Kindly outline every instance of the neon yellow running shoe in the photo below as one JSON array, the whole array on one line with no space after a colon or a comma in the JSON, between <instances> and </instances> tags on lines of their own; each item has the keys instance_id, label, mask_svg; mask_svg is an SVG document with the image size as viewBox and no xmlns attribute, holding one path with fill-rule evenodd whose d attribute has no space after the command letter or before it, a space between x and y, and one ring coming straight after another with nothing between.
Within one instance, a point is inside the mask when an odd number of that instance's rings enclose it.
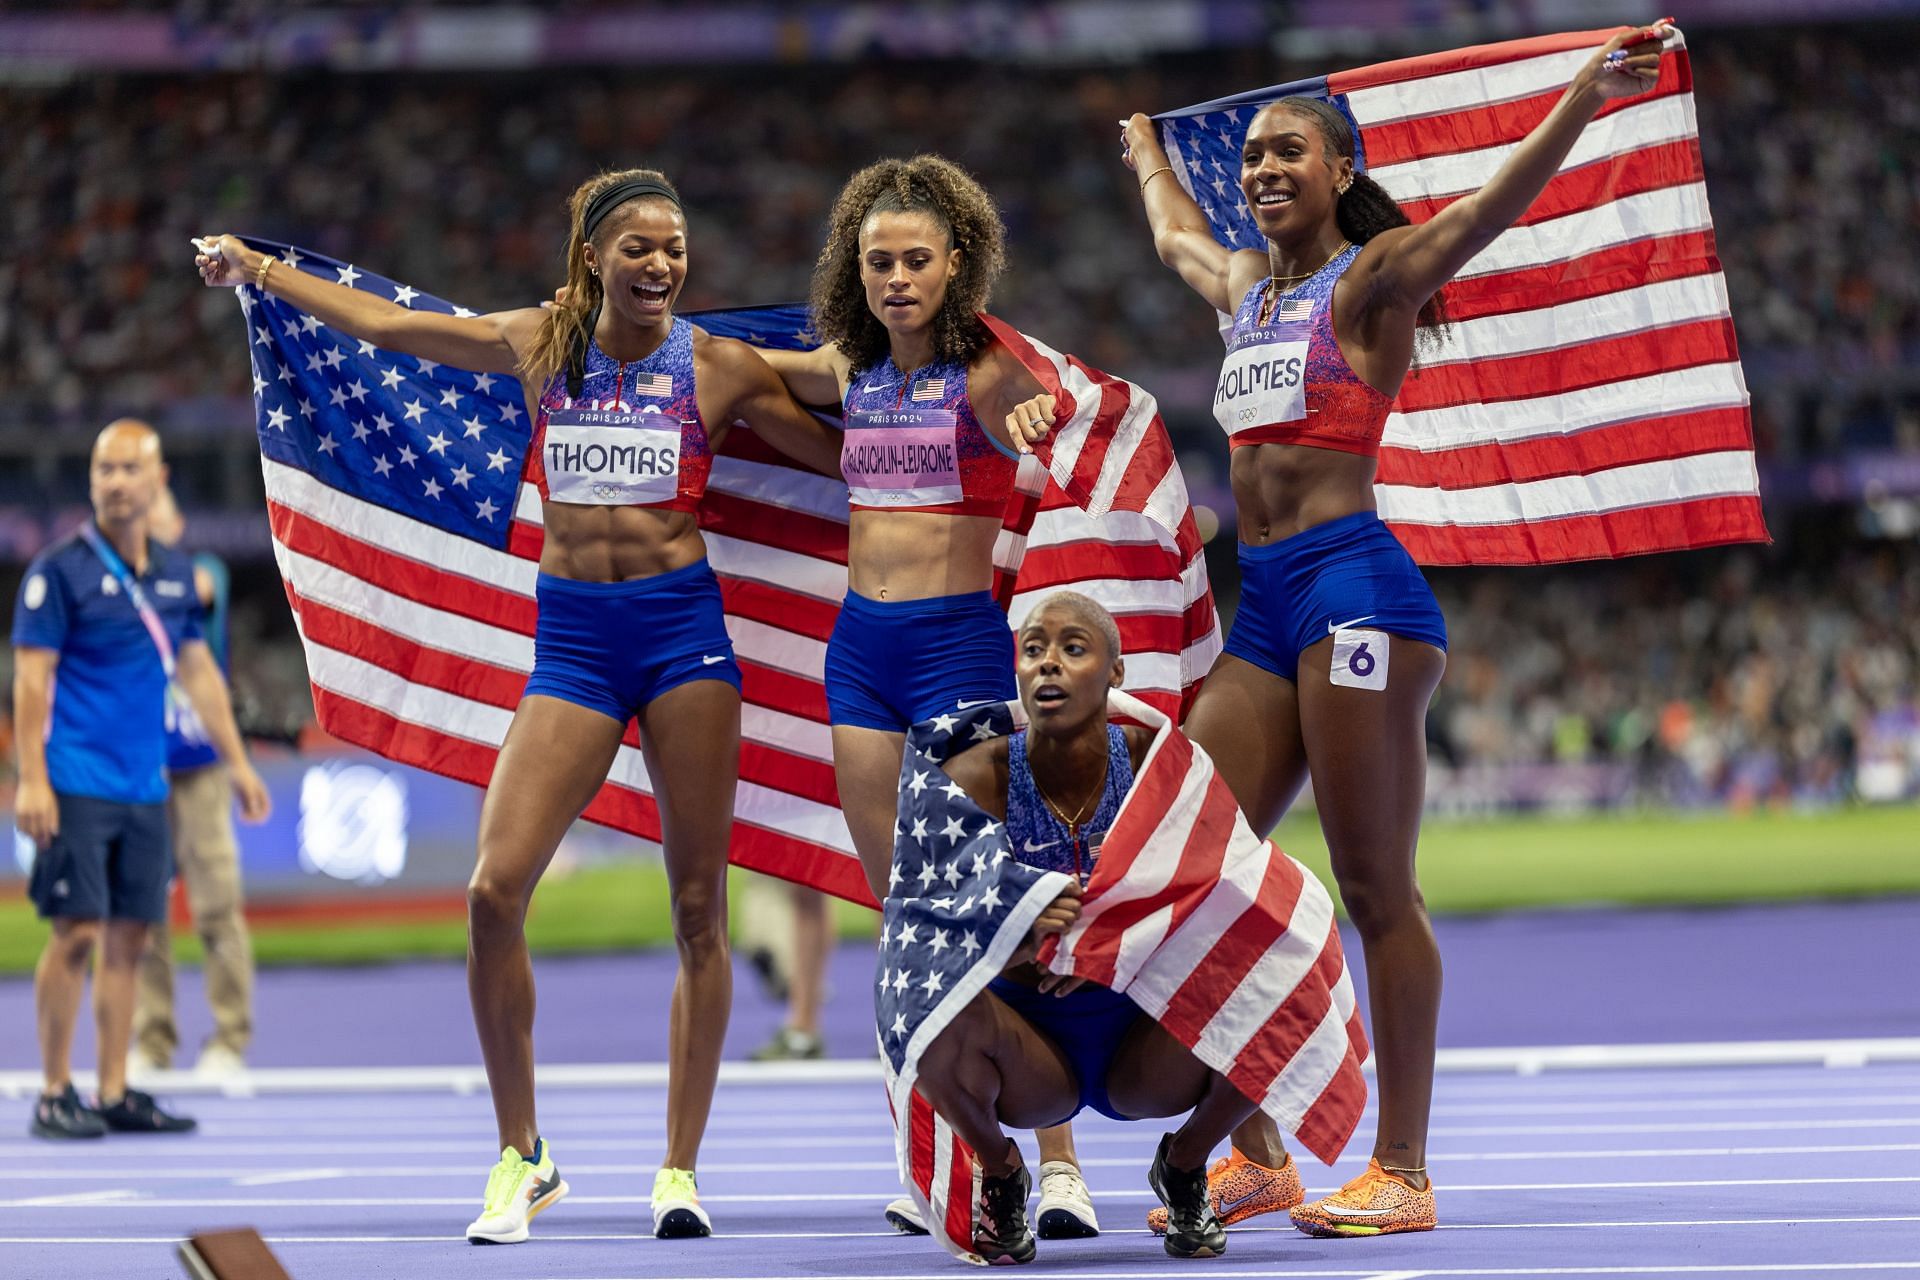
<instances>
[{"instance_id":1,"label":"neon yellow running shoe","mask_svg":"<svg viewBox=\"0 0 1920 1280\"><path fill-rule=\"evenodd\" d=\"M471 1243L511 1244L526 1240L531 1219L566 1195L570 1188L558 1173L547 1144L542 1140L536 1144L535 1159L529 1160L511 1147L505 1148L489 1176L481 1215L467 1227L466 1236Z\"/></svg>"},{"instance_id":2,"label":"neon yellow running shoe","mask_svg":"<svg viewBox=\"0 0 1920 1280\"><path fill-rule=\"evenodd\" d=\"M653 1186L651 1200L655 1237L660 1238L706 1237L712 1233L710 1219L699 1203L695 1176L692 1170L663 1168L657 1172Z\"/></svg>"}]
</instances>

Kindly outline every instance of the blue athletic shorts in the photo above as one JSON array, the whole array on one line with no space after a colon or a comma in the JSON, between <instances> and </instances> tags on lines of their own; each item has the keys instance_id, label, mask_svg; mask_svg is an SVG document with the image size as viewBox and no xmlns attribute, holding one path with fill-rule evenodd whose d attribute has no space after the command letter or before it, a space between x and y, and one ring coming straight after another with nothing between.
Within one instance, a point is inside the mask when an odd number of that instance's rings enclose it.
<instances>
[{"instance_id":1,"label":"blue athletic shorts","mask_svg":"<svg viewBox=\"0 0 1920 1280\"><path fill-rule=\"evenodd\" d=\"M1267 546L1238 545L1242 583L1238 606L1224 652L1294 682L1301 652L1348 626L1380 631L1445 648L1448 636L1441 611L1418 565L1374 512L1361 512L1323 523Z\"/></svg>"},{"instance_id":2,"label":"blue athletic shorts","mask_svg":"<svg viewBox=\"0 0 1920 1280\"><path fill-rule=\"evenodd\" d=\"M537 618L534 666L523 693L553 697L600 712L623 723L651 701L682 684L705 679L723 680L740 690L741 676L724 622L721 591L709 563L705 559L649 578L613 583L581 582L540 573L536 586Z\"/></svg>"},{"instance_id":3,"label":"blue athletic shorts","mask_svg":"<svg viewBox=\"0 0 1920 1280\"><path fill-rule=\"evenodd\" d=\"M1113 1119L1132 1119L1116 1112L1105 1090L1110 1065L1125 1037L1143 1012L1129 996L1092 983L1059 997L999 976L990 981L988 989L1037 1029L1044 1033L1063 1051L1078 1080L1080 1096L1072 1111L1049 1123L1062 1124L1087 1107Z\"/></svg>"},{"instance_id":4,"label":"blue athletic shorts","mask_svg":"<svg viewBox=\"0 0 1920 1280\"><path fill-rule=\"evenodd\" d=\"M158 923L166 920L169 883L174 869L165 803L133 804L58 793L59 832L47 847L36 850L28 890L41 918L114 919Z\"/></svg>"},{"instance_id":5,"label":"blue athletic shorts","mask_svg":"<svg viewBox=\"0 0 1920 1280\"><path fill-rule=\"evenodd\" d=\"M830 637L825 660L825 687L831 723L901 732L938 713L985 701L1007 701L1016 696L1013 635L1006 615L988 591L908 601L875 601L848 591Z\"/></svg>"}]
</instances>

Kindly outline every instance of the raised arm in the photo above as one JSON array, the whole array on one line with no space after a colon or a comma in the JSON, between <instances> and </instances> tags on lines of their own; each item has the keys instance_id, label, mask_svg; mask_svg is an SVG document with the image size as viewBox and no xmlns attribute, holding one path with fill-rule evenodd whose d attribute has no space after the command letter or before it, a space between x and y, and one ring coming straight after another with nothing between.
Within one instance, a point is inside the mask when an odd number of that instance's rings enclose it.
<instances>
[{"instance_id":1,"label":"raised arm","mask_svg":"<svg viewBox=\"0 0 1920 1280\"><path fill-rule=\"evenodd\" d=\"M724 422L742 421L769 444L808 467L836 478L840 476L841 433L829 426L800 404L763 355L790 353L763 352L740 340L703 335L696 356L711 368L729 397L720 419Z\"/></svg>"},{"instance_id":2,"label":"raised arm","mask_svg":"<svg viewBox=\"0 0 1920 1280\"><path fill-rule=\"evenodd\" d=\"M786 385L796 400L808 405L839 405L843 398L849 369L847 359L832 344L806 351L764 349L757 352Z\"/></svg>"},{"instance_id":3,"label":"raised arm","mask_svg":"<svg viewBox=\"0 0 1920 1280\"><path fill-rule=\"evenodd\" d=\"M380 347L478 372L518 374L519 353L538 330L544 312L537 307L466 317L413 309L343 284L326 281L249 247L231 234L206 238L217 243L213 252L202 251L194 260L208 286L234 286L251 283L311 314L329 326Z\"/></svg>"},{"instance_id":4,"label":"raised arm","mask_svg":"<svg viewBox=\"0 0 1920 1280\"><path fill-rule=\"evenodd\" d=\"M1452 203L1421 226L1382 233L1356 260L1350 275L1366 287L1367 296L1396 309L1414 313L1472 259L1526 212L1556 173L1580 135L1607 100L1642 94L1658 80L1662 41L1673 29L1663 24L1621 33L1602 46L1577 74L1547 117L1518 145L1483 188Z\"/></svg>"},{"instance_id":5,"label":"raised arm","mask_svg":"<svg viewBox=\"0 0 1920 1280\"><path fill-rule=\"evenodd\" d=\"M1198 204L1177 181L1150 117L1135 113L1124 127L1124 159L1140 179L1141 194L1158 256L1217 311L1231 314L1238 304L1239 294L1266 270L1265 255L1253 250L1234 251L1219 243Z\"/></svg>"}]
</instances>

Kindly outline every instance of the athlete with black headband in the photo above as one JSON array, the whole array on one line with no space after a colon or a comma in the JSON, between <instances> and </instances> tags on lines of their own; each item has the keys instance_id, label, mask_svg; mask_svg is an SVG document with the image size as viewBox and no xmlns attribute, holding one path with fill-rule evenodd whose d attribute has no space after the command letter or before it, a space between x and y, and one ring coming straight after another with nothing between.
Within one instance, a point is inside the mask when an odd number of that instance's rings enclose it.
<instances>
[{"instance_id":1,"label":"athlete with black headband","mask_svg":"<svg viewBox=\"0 0 1920 1280\"><path fill-rule=\"evenodd\" d=\"M296 270L227 236L217 237L196 260L208 285L255 284L343 332L391 350L478 372L516 375L536 426L528 470L544 498L534 666L500 752L482 809L477 865L469 887L469 987L503 1148L468 1236L475 1243L524 1241L530 1219L568 1191L536 1124L532 1040L534 984L523 928L530 895L564 833L605 781L628 720L638 718L643 754L659 809L680 966L671 1004L667 1153L650 1197L656 1236L707 1235L711 1224L699 1203L693 1170L711 1104L732 994L724 880L738 769L741 682L696 516L717 443L736 419L811 467L837 472L840 437L802 410L751 346L706 334L672 312L688 267L687 222L675 189L655 170L602 173L572 193L566 293L560 304L465 317L418 311Z\"/></svg>"}]
</instances>

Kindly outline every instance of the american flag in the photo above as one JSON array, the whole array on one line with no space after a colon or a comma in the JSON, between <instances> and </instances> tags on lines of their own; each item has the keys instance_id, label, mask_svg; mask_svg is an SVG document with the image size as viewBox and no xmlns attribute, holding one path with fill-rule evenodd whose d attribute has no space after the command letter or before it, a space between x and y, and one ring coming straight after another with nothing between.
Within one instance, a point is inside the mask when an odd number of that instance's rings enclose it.
<instances>
[{"instance_id":1,"label":"american flag","mask_svg":"<svg viewBox=\"0 0 1920 1280\"><path fill-rule=\"evenodd\" d=\"M274 549L304 645L317 716L326 731L396 760L484 786L532 663L541 500L521 475L532 431L516 378L457 370L350 339L278 299L244 286L237 291L247 321L258 433ZM744 678L743 739L732 861L871 904L837 801L822 679L825 644L846 588L847 492L843 482L802 469L743 430L732 431L714 466L700 518ZM1180 711L1220 648L1219 629L1184 488L1146 513L1120 508L1089 519L1029 460L995 555L1001 601L1020 611L1044 591L1070 586L1100 599L1121 618L1131 687L1153 704ZM629 725L607 782L585 816L657 841L661 831L634 725ZM1112 393L1063 418L1063 433L1102 439L1124 424L1143 466L1157 470L1171 453L1162 424L1137 433L1123 406L1152 403L1137 387L1109 378ZM300 270L421 309L472 315L469 311L350 265L269 241L248 240ZM766 307L694 316L708 331L776 347L808 344L804 308Z\"/></svg>"},{"instance_id":2,"label":"american flag","mask_svg":"<svg viewBox=\"0 0 1920 1280\"><path fill-rule=\"evenodd\" d=\"M1376 487L1379 512L1419 561L1434 564L1546 563L1765 540L1748 403L1704 186L1687 53L1676 31L1656 84L1643 94L1607 103L1530 211L1464 268L1444 294L1452 324L1444 344L1420 350L1386 425ZM1550 111L1573 74L1616 29L1506 42L1405 59L1239 95L1156 116L1176 177L1201 205L1222 244L1257 249L1263 244L1239 188L1239 155L1246 128L1261 105L1290 95L1322 99L1343 112L1356 132L1356 161L1419 223L1485 184L1517 143Z\"/></svg>"},{"instance_id":3,"label":"american flag","mask_svg":"<svg viewBox=\"0 0 1920 1280\"><path fill-rule=\"evenodd\" d=\"M945 378L931 378L925 380L914 388L909 398L910 402L932 402L940 400L945 394Z\"/></svg>"},{"instance_id":4,"label":"american flag","mask_svg":"<svg viewBox=\"0 0 1920 1280\"><path fill-rule=\"evenodd\" d=\"M649 397L670 398L673 394L672 376L668 374L656 373L651 375L636 376L635 383L636 394Z\"/></svg>"},{"instance_id":5,"label":"american flag","mask_svg":"<svg viewBox=\"0 0 1920 1280\"><path fill-rule=\"evenodd\" d=\"M1154 708L1116 690L1109 710L1155 729L1155 740L1102 846L1075 926L1040 950L1050 971L1085 977L1124 993L1329 1164L1349 1140L1367 1100L1361 1065L1368 1050L1328 893L1305 868L1253 833L1211 761ZM914 1088L924 1050L1003 968L1070 877L1029 867L1012 857L1003 826L977 807L941 769L944 762L968 747L1018 730L1018 704L996 704L929 720L912 730L901 778L901 806L878 964L875 1005L902 1179L943 1246L972 1262L973 1152Z\"/></svg>"}]
</instances>

